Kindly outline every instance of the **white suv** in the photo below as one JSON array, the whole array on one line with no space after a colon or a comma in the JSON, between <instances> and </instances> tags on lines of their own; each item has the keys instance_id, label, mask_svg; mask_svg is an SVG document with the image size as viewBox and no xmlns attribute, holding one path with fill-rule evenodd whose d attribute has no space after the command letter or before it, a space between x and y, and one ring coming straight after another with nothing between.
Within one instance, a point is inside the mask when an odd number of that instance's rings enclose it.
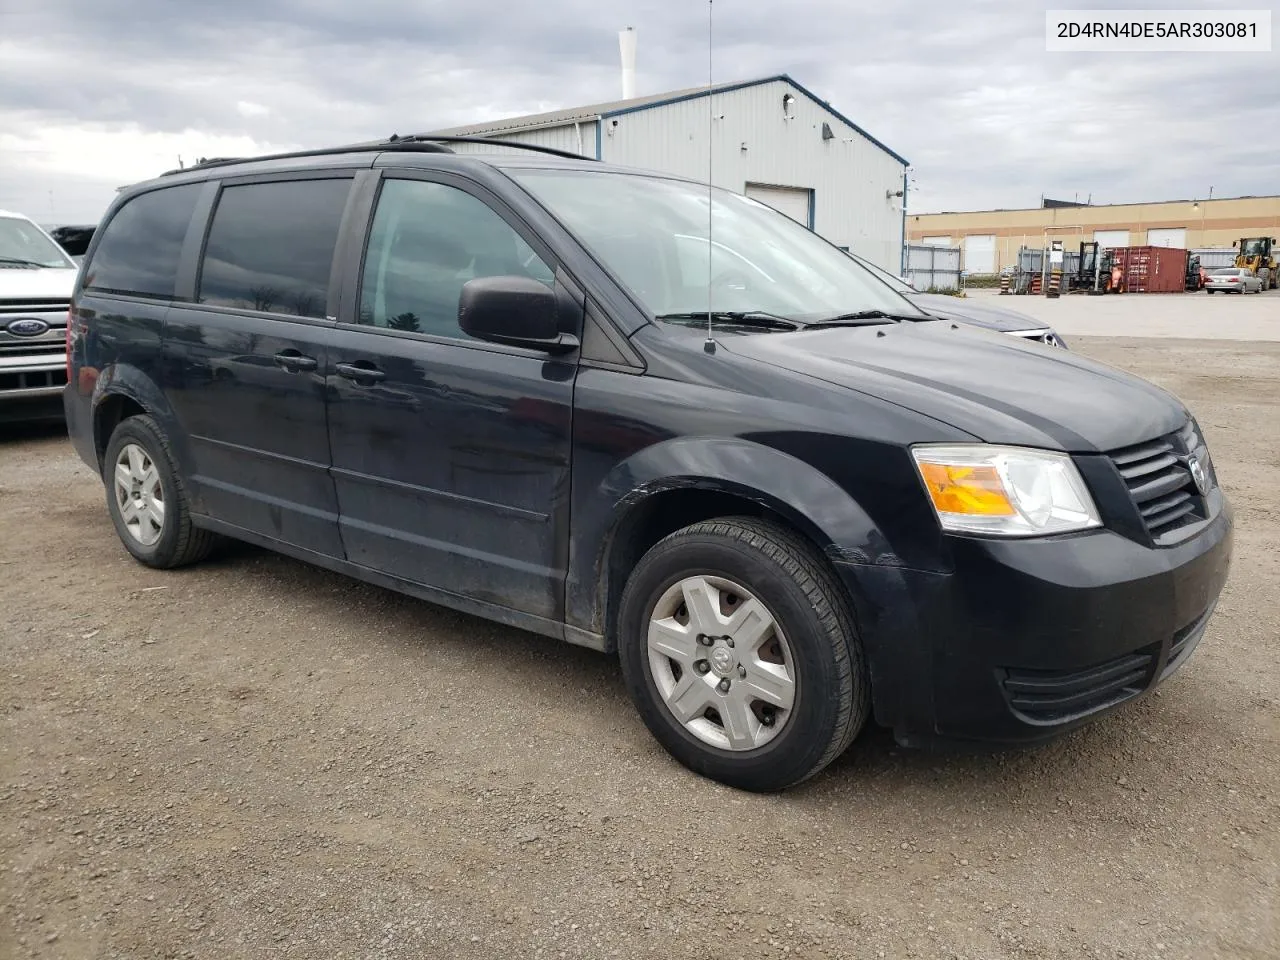
<instances>
[{"instance_id":1,"label":"white suv","mask_svg":"<svg viewBox=\"0 0 1280 960\"><path fill-rule=\"evenodd\" d=\"M77 266L47 233L25 216L0 210L0 422L22 420L61 418L61 391L66 382L65 330L68 307L77 272Z\"/></svg>"}]
</instances>

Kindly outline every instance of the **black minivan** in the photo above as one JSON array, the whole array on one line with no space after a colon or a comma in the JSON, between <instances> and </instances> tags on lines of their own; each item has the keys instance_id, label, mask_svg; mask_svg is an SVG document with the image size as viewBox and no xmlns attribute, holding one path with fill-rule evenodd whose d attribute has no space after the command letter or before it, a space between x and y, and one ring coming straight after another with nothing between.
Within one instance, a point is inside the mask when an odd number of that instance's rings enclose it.
<instances>
[{"instance_id":1,"label":"black minivan","mask_svg":"<svg viewBox=\"0 0 1280 960\"><path fill-rule=\"evenodd\" d=\"M1177 398L1137 378L1062 350L929 317L841 251L786 217L750 199L671 176L628 170L536 149L467 154L440 139L412 138L244 161L216 161L133 187L118 196L92 240L71 306L66 417L77 452L104 478L110 515L124 545L140 562L165 569L201 559L219 535L244 540L434 602L619 655L626 684L649 730L692 770L745 789L778 790L815 774L844 750L871 716L907 745L969 740L1028 743L1066 730L1148 692L1184 663L1202 636L1228 573L1233 521L1196 422Z\"/></svg>"}]
</instances>

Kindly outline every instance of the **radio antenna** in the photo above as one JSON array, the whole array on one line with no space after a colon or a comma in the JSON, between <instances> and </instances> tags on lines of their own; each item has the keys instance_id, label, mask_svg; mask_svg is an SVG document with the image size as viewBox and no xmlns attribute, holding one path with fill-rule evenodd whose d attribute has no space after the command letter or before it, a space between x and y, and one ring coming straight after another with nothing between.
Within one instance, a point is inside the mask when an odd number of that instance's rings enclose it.
<instances>
[{"instance_id":1,"label":"radio antenna","mask_svg":"<svg viewBox=\"0 0 1280 960\"><path fill-rule=\"evenodd\" d=\"M713 103L713 0L708 0L708 83L707 88L708 136L708 245L707 300L708 304L707 329L707 337L704 343L704 352L715 353L715 346L712 323L713 319L712 309L713 249L712 239L713 221L713 189L712 185L713 165L713 128L714 124Z\"/></svg>"}]
</instances>

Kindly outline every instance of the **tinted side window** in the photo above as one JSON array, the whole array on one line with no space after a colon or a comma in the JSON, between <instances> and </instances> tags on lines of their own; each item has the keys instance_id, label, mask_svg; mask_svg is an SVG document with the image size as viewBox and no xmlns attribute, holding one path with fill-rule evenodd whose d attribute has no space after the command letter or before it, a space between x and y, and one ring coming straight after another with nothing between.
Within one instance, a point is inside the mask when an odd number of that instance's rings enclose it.
<instances>
[{"instance_id":1,"label":"tinted side window","mask_svg":"<svg viewBox=\"0 0 1280 960\"><path fill-rule=\"evenodd\" d=\"M271 182L223 188L215 209L201 269L198 300L204 303L316 318L325 316L330 272L342 215L352 180L346 178Z\"/></svg>"},{"instance_id":2,"label":"tinted side window","mask_svg":"<svg viewBox=\"0 0 1280 960\"><path fill-rule=\"evenodd\" d=\"M554 272L505 221L479 199L455 187L422 181L387 180L381 189L365 260L361 290L360 323L466 339L457 322L459 295L467 280L483 277L513 275L530 277L550 285L554 283Z\"/></svg>"},{"instance_id":3,"label":"tinted side window","mask_svg":"<svg viewBox=\"0 0 1280 960\"><path fill-rule=\"evenodd\" d=\"M202 184L187 184L143 193L127 202L110 220L86 272L86 286L90 289L167 298L174 297L177 270L181 249Z\"/></svg>"}]
</instances>

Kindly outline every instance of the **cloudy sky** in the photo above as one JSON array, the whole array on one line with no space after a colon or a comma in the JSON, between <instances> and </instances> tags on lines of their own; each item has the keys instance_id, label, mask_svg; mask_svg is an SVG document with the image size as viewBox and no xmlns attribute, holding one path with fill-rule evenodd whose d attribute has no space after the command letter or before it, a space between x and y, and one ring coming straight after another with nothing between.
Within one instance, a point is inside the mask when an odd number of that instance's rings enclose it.
<instances>
[{"instance_id":1,"label":"cloudy sky","mask_svg":"<svg viewBox=\"0 0 1280 960\"><path fill-rule=\"evenodd\" d=\"M44 222L95 221L119 185L139 180L201 155L241 155L362 140L606 100L621 96L617 29L632 24L639 33L638 90L642 95L701 84L706 78L706 5L693 0L244 0L0 0L0 204ZM1044 10L1068 3L917 0L902 5L864 0L715 0L717 81L788 73L913 162L912 212L1038 205L1041 195L1111 202L1267 193L1280 189L1280 54L1066 54L1045 52ZM1266 8L1277 0L1215 4Z\"/></svg>"}]
</instances>

